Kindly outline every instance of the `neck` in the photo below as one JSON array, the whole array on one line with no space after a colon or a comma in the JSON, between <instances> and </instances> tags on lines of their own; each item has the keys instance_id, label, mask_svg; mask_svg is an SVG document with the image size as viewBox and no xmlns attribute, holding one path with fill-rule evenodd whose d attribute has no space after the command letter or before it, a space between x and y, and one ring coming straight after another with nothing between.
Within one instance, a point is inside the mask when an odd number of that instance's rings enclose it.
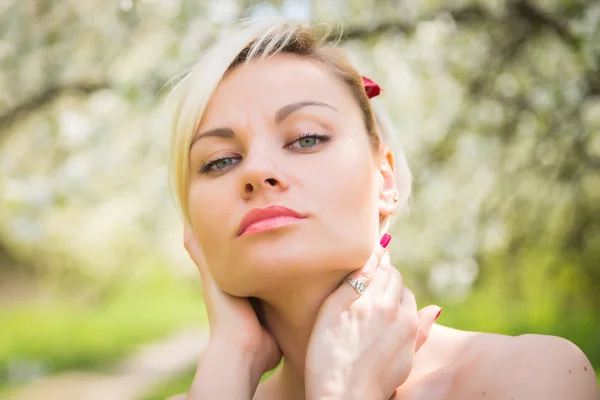
<instances>
[{"instance_id":1,"label":"neck","mask_svg":"<svg viewBox=\"0 0 600 400\"><path fill-rule=\"evenodd\" d=\"M284 357L284 363L282 371L282 384L289 389L289 393L302 394L300 398L304 399L304 384L305 362L307 349L313 328L319 311L326 298L337 289L347 272L336 271L325 276L321 275L317 278L308 279L304 281L295 281L293 286L282 287L261 297L261 305L266 324L280 347Z\"/></svg>"}]
</instances>

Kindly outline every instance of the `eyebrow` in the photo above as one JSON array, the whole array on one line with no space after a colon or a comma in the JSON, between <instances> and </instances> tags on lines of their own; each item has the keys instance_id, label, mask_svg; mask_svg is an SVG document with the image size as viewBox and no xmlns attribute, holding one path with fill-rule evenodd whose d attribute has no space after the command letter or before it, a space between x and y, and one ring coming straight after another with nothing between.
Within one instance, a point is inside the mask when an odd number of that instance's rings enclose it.
<instances>
[{"instance_id":1,"label":"eyebrow","mask_svg":"<svg viewBox=\"0 0 600 400\"><path fill-rule=\"evenodd\" d=\"M305 107L312 106L319 106L326 107L337 112L339 112L336 108L326 103L318 101L303 101L294 103L284 106L277 111L275 115L275 120L276 124L280 124L291 114ZM196 134L190 144L190 148L200 139L207 137L211 137L232 138L236 136L232 129L225 127L220 127Z\"/></svg>"},{"instance_id":2,"label":"eyebrow","mask_svg":"<svg viewBox=\"0 0 600 400\"><path fill-rule=\"evenodd\" d=\"M320 106L329 108L337 112L340 112L336 108L326 103L318 101L301 101L303 102L298 102L287 105L278 110L275 116L275 123L279 124L285 120L289 115L298 110L305 107L310 106Z\"/></svg>"}]
</instances>

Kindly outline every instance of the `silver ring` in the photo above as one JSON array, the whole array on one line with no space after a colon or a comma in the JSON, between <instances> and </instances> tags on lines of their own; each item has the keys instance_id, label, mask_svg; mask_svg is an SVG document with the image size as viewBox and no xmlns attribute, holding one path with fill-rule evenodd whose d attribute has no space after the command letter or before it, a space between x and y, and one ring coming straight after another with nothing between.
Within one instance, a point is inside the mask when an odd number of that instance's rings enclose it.
<instances>
[{"instance_id":1,"label":"silver ring","mask_svg":"<svg viewBox=\"0 0 600 400\"><path fill-rule=\"evenodd\" d=\"M365 282L359 279L354 279L346 278L345 281L346 282L352 286L359 295L363 295L362 294L365 290L367 286Z\"/></svg>"}]
</instances>

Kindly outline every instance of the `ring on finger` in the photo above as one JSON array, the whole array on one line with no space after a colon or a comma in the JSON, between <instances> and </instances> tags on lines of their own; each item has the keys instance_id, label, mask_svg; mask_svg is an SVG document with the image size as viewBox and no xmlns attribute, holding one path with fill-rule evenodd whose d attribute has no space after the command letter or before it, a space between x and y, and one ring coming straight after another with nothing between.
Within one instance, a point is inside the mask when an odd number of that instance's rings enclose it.
<instances>
[{"instance_id":1,"label":"ring on finger","mask_svg":"<svg viewBox=\"0 0 600 400\"><path fill-rule=\"evenodd\" d=\"M359 279L354 279L346 278L345 281L346 282L352 286L359 295L363 295L362 294L365 290L367 286L365 282L363 280Z\"/></svg>"}]
</instances>

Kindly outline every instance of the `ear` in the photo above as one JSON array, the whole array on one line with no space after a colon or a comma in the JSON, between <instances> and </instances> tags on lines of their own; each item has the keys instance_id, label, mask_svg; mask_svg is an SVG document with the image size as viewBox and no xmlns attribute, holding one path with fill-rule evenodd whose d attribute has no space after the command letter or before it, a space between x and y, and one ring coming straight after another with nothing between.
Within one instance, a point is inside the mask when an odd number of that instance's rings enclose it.
<instances>
[{"instance_id":1,"label":"ear","mask_svg":"<svg viewBox=\"0 0 600 400\"><path fill-rule=\"evenodd\" d=\"M382 218L384 218L392 214L396 209L398 205L398 189L396 180L394 155L387 146L383 146L380 155L379 166L378 168L380 181L379 190L379 213Z\"/></svg>"}]
</instances>

